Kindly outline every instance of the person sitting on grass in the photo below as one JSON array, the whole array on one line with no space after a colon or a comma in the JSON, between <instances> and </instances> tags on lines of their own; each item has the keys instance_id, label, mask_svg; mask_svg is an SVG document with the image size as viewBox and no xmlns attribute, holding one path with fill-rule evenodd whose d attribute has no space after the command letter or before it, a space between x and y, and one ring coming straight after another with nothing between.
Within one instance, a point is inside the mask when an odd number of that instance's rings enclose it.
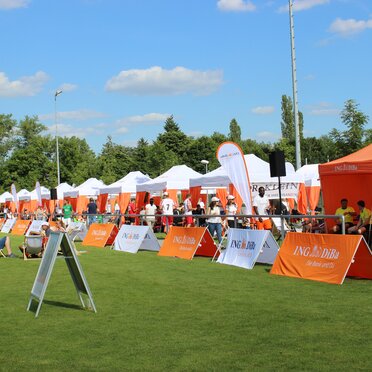
<instances>
[{"instance_id":1,"label":"person sitting on grass","mask_svg":"<svg viewBox=\"0 0 372 372\"><path fill-rule=\"evenodd\" d=\"M10 240L9 236L6 236L0 239L0 250L2 250L5 246L7 253L6 257L9 258L17 258L17 256L16 255L12 253L10 242Z\"/></svg>"}]
</instances>

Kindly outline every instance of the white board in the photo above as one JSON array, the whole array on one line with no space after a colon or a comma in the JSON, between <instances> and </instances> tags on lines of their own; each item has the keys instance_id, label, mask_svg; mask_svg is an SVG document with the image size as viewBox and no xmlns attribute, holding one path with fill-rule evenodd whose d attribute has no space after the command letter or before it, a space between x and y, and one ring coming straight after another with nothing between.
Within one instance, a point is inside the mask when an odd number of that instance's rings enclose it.
<instances>
[{"instance_id":1,"label":"white board","mask_svg":"<svg viewBox=\"0 0 372 372\"><path fill-rule=\"evenodd\" d=\"M46 221L39 220L33 220L27 231L25 235L28 236L29 236L31 232L40 233L41 231L41 224Z\"/></svg>"},{"instance_id":2,"label":"white board","mask_svg":"<svg viewBox=\"0 0 372 372\"><path fill-rule=\"evenodd\" d=\"M1 232L4 233L9 233L14 226L16 222L17 219L13 218L14 219L7 219L1 229Z\"/></svg>"},{"instance_id":3,"label":"white board","mask_svg":"<svg viewBox=\"0 0 372 372\"><path fill-rule=\"evenodd\" d=\"M149 226L123 225L122 226L116 238L114 244L114 250L117 250L132 253L136 253L140 250L160 251L160 245L155 235L152 230Z\"/></svg>"},{"instance_id":4,"label":"white board","mask_svg":"<svg viewBox=\"0 0 372 372\"><path fill-rule=\"evenodd\" d=\"M226 264L240 267L248 269L252 269L256 262L271 264L273 263L278 252L279 248L275 240L270 231L262 230L255 230L230 228L229 230L226 248L220 255L217 261L222 264Z\"/></svg>"}]
</instances>

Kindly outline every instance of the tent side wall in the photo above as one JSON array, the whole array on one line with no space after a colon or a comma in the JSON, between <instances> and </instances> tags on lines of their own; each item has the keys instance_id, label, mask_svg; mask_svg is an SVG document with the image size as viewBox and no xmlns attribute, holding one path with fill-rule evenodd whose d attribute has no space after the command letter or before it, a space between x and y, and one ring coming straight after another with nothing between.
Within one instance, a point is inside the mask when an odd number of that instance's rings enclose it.
<instances>
[{"instance_id":1,"label":"tent side wall","mask_svg":"<svg viewBox=\"0 0 372 372\"><path fill-rule=\"evenodd\" d=\"M357 206L357 200L364 200L367 208L372 209L372 194L370 191L370 185L372 185L372 171L371 174L361 173L363 174L346 174L324 175L320 175L323 195L325 214L335 214L336 209L340 207L340 200L343 198L347 198L350 206L354 208L357 214L359 213ZM331 227L334 223L330 221L326 224Z\"/></svg>"}]
</instances>

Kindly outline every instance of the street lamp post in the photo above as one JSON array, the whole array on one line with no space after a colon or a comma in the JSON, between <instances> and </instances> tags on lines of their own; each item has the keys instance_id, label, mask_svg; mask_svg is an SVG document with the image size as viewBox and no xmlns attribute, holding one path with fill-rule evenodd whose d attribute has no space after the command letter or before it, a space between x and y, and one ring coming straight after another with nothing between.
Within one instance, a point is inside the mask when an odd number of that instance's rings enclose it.
<instances>
[{"instance_id":1,"label":"street lamp post","mask_svg":"<svg viewBox=\"0 0 372 372\"><path fill-rule=\"evenodd\" d=\"M62 92L62 90L57 90L55 93L54 97L55 101L55 117L56 135L56 153L57 171L57 178L58 186L60 183L60 172L59 153L59 147L58 132L57 113L57 96L61 94Z\"/></svg>"},{"instance_id":2,"label":"street lamp post","mask_svg":"<svg viewBox=\"0 0 372 372\"><path fill-rule=\"evenodd\" d=\"M208 173L208 167L209 161L207 160L201 160L201 163L204 164L205 164L205 174Z\"/></svg>"}]
</instances>

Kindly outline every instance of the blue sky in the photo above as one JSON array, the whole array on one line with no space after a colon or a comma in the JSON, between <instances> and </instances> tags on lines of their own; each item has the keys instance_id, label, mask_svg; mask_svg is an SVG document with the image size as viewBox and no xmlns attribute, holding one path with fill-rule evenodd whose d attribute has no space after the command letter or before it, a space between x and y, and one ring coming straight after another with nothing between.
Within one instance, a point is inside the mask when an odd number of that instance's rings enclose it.
<instances>
[{"instance_id":1,"label":"blue sky","mask_svg":"<svg viewBox=\"0 0 372 372\"><path fill-rule=\"evenodd\" d=\"M289 24L286 0L26 0L0 0L1 57L0 62L0 113L12 113L17 120L27 115L37 115L55 134L54 93L59 88L64 92L57 97L58 127L61 135L84 137L97 153L109 134L120 144L135 145L140 136L151 141L162 131L165 118L172 113L184 132L193 136L209 135L216 131L227 134L230 120L235 117L240 125L243 137L268 142L276 141L280 136L280 103L282 94L292 95ZM360 105L360 109L372 118L372 0L294 0L299 109L304 113L306 136L319 136L327 133L334 127L341 128L339 113L347 99L354 98Z\"/></svg>"}]
</instances>

